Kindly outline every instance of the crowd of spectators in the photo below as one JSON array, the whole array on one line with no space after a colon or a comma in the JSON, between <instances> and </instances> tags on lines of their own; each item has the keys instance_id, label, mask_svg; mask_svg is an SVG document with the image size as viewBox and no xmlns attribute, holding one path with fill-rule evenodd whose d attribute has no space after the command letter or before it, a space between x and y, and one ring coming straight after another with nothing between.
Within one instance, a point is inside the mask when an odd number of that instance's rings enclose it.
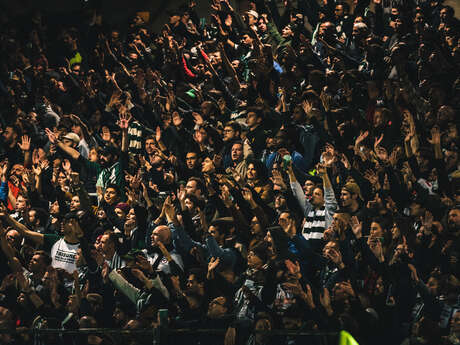
<instances>
[{"instance_id":1,"label":"crowd of spectators","mask_svg":"<svg viewBox=\"0 0 460 345\"><path fill-rule=\"evenodd\" d=\"M182 328L223 330L221 334L174 337L174 343L242 345L303 344L306 338L270 334L272 330L337 332L345 329L361 344L411 344L450 345L460 343L460 176L458 150L460 91L460 26L452 8L437 0L413 0L297 1L253 0L245 11L236 11L227 0L210 0L208 17L199 18L194 0L171 12L160 33L149 29L149 13L140 12L126 25L112 26L99 9L87 8L74 25L52 25L52 18L36 10L25 21L0 13L0 179L0 344L19 345L149 344L152 339L143 335L116 336L96 334L73 336L50 334L34 338L27 334L9 334L3 330L109 328L131 329ZM320 339L311 338L308 343L321 344Z\"/></svg>"}]
</instances>

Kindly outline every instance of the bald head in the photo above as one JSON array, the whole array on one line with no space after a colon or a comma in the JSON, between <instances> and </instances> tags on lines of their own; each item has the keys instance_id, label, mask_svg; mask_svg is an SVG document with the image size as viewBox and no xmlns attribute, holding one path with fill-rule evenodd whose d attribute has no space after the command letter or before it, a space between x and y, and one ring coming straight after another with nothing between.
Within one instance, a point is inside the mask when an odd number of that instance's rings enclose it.
<instances>
[{"instance_id":1,"label":"bald head","mask_svg":"<svg viewBox=\"0 0 460 345\"><path fill-rule=\"evenodd\" d=\"M168 226L163 225L159 225L161 226L158 226L153 230L151 238L152 242L152 246L157 246L158 242L162 242L165 246L171 243L171 232Z\"/></svg>"}]
</instances>

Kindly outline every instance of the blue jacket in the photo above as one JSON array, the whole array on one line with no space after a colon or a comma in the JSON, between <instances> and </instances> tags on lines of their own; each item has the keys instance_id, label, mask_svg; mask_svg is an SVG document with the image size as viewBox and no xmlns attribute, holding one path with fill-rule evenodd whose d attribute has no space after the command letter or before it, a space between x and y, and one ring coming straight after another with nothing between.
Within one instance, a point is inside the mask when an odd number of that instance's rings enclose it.
<instances>
[{"instance_id":1,"label":"blue jacket","mask_svg":"<svg viewBox=\"0 0 460 345\"><path fill-rule=\"evenodd\" d=\"M6 204L8 197L9 188L8 186L8 182L1 182L0 187L0 201L4 201Z\"/></svg>"},{"instance_id":2,"label":"blue jacket","mask_svg":"<svg viewBox=\"0 0 460 345\"><path fill-rule=\"evenodd\" d=\"M229 248L224 248L220 247L214 237L210 236L206 237L205 244L193 240L185 230L181 227L176 227L173 223L169 223L168 225L171 231L172 239L174 246L178 246L184 250L185 252L190 253L190 250L195 247L202 249L206 259L208 261L213 257L220 258L221 262L224 266L229 266L233 268L237 260L237 254L233 249Z\"/></svg>"}]
</instances>

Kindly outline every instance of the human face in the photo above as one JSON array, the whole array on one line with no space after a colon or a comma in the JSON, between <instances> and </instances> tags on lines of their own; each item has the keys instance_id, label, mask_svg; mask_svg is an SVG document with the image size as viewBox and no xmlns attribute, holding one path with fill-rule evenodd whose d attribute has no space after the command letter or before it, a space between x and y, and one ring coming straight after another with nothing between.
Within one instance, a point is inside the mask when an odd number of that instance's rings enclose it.
<instances>
[{"instance_id":1,"label":"human face","mask_svg":"<svg viewBox=\"0 0 460 345\"><path fill-rule=\"evenodd\" d=\"M44 265L43 261L40 256L39 254L34 254L36 255L33 255L29 263L29 268L28 266L29 271L33 273L37 273L41 271L41 270L45 268Z\"/></svg>"},{"instance_id":2,"label":"human face","mask_svg":"<svg viewBox=\"0 0 460 345\"><path fill-rule=\"evenodd\" d=\"M443 8L440 12L440 16L441 22L445 23L448 17L448 13L447 9Z\"/></svg>"},{"instance_id":3,"label":"human face","mask_svg":"<svg viewBox=\"0 0 460 345\"><path fill-rule=\"evenodd\" d=\"M7 126L3 132L3 137L6 144L9 145L13 143L16 140L17 136L12 127L8 126Z\"/></svg>"},{"instance_id":4,"label":"human face","mask_svg":"<svg viewBox=\"0 0 460 345\"><path fill-rule=\"evenodd\" d=\"M311 202L313 206L318 207L323 206L324 204L324 197L322 189L318 188L315 188L313 192Z\"/></svg>"},{"instance_id":5,"label":"human face","mask_svg":"<svg viewBox=\"0 0 460 345\"><path fill-rule=\"evenodd\" d=\"M257 126L259 122L257 116L255 112L249 112L247 115L246 122L247 126L251 129L253 129Z\"/></svg>"},{"instance_id":6,"label":"human face","mask_svg":"<svg viewBox=\"0 0 460 345\"><path fill-rule=\"evenodd\" d=\"M267 26L264 19L260 19L258 25L258 31L261 33L263 33L267 31Z\"/></svg>"},{"instance_id":7,"label":"human face","mask_svg":"<svg viewBox=\"0 0 460 345\"><path fill-rule=\"evenodd\" d=\"M205 173L209 173L214 171L215 169L214 163L210 157L206 157L202 163L202 172Z\"/></svg>"},{"instance_id":8,"label":"human face","mask_svg":"<svg viewBox=\"0 0 460 345\"><path fill-rule=\"evenodd\" d=\"M227 307L225 305L226 301L225 297L221 296L216 298L209 303L207 316L212 319L217 319L225 315L227 311Z\"/></svg>"},{"instance_id":9,"label":"human face","mask_svg":"<svg viewBox=\"0 0 460 345\"><path fill-rule=\"evenodd\" d=\"M191 202L190 198L186 198L185 201L185 205L187 209L190 213L191 210L192 212L194 208L194 205L192 201Z\"/></svg>"},{"instance_id":10,"label":"human face","mask_svg":"<svg viewBox=\"0 0 460 345\"><path fill-rule=\"evenodd\" d=\"M275 209L281 209L285 207L286 205L286 198L282 195L277 195L275 198Z\"/></svg>"},{"instance_id":11,"label":"human face","mask_svg":"<svg viewBox=\"0 0 460 345\"><path fill-rule=\"evenodd\" d=\"M328 242L323 248L323 250L322 252L324 257L329 257L329 254L331 254L333 250L338 251L339 251L339 249L338 245L334 242L330 241L332 242Z\"/></svg>"},{"instance_id":12,"label":"human face","mask_svg":"<svg viewBox=\"0 0 460 345\"><path fill-rule=\"evenodd\" d=\"M151 241L152 246L157 246L159 242L163 243L164 244L168 244L169 240L169 229L165 226L158 226L153 230L151 238L152 242Z\"/></svg>"},{"instance_id":13,"label":"human face","mask_svg":"<svg viewBox=\"0 0 460 345\"><path fill-rule=\"evenodd\" d=\"M112 205L116 202L118 201L118 197L117 192L114 188L108 187L110 188L107 188L104 194L104 199L107 204Z\"/></svg>"},{"instance_id":14,"label":"human face","mask_svg":"<svg viewBox=\"0 0 460 345\"><path fill-rule=\"evenodd\" d=\"M293 32L290 26L288 25L286 26L282 29L282 37L284 38L288 38L292 36L293 36Z\"/></svg>"},{"instance_id":15,"label":"human face","mask_svg":"<svg viewBox=\"0 0 460 345\"><path fill-rule=\"evenodd\" d=\"M226 142L227 142L235 138L236 134L236 133L232 127L230 126L225 126L223 132L223 141Z\"/></svg>"},{"instance_id":16,"label":"human face","mask_svg":"<svg viewBox=\"0 0 460 345\"><path fill-rule=\"evenodd\" d=\"M384 234L384 231L380 224L376 222L372 222L370 228L370 237L375 238L382 238Z\"/></svg>"},{"instance_id":17,"label":"human face","mask_svg":"<svg viewBox=\"0 0 460 345\"><path fill-rule=\"evenodd\" d=\"M257 177L257 171L254 165L255 164L250 163L248 166L247 173L247 179L250 180L255 180Z\"/></svg>"},{"instance_id":18,"label":"human face","mask_svg":"<svg viewBox=\"0 0 460 345\"><path fill-rule=\"evenodd\" d=\"M250 230L252 235L260 234L262 229L262 228L259 222L256 217L253 217L250 224Z\"/></svg>"},{"instance_id":19,"label":"human face","mask_svg":"<svg viewBox=\"0 0 460 345\"><path fill-rule=\"evenodd\" d=\"M289 214L290 213L284 212L282 213L281 213L278 219L278 222L281 227L286 231L289 226L290 226L292 219Z\"/></svg>"},{"instance_id":20,"label":"human face","mask_svg":"<svg viewBox=\"0 0 460 345\"><path fill-rule=\"evenodd\" d=\"M106 218L106 214L104 210L105 209L99 209L97 212L97 216L98 220L102 220Z\"/></svg>"},{"instance_id":21,"label":"human face","mask_svg":"<svg viewBox=\"0 0 460 345\"><path fill-rule=\"evenodd\" d=\"M352 199L351 195L347 190L343 189L342 188L340 198L343 207L350 207L352 204Z\"/></svg>"},{"instance_id":22,"label":"human face","mask_svg":"<svg viewBox=\"0 0 460 345\"><path fill-rule=\"evenodd\" d=\"M217 227L213 226L210 226L208 230L208 233L216 239L216 240L222 238L220 237L224 237L223 236L220 232Z\"/></svg>"},{"instance_id":23,"label":"human face","mask_svg":"<svg viewBox=\"0 0 460 345\"><path fill-rule=\"evenodd\" d=\"M99 162L103 168L109 167L111 165L113 158L112 154L102 153L99 156Z\"/></svg>"},{"instance_id":24,"label":"human face","mask_svg":"<svg viewBox=\"0 0 460 345\"><path fill-rule=\"evenodd\" d=\"M181 17L182 16L177 15L174 15L170 16L170 24L174 25L180 21Z\"/></svg>"},{"instance_id":25,"label":"human face","mask_svg":"<svg viewBox=\"0 0 460 345\"><path fill-rule=\"evenodd\" d=\"M246 34L245 36L244 34L241 40L241 43L246 46L251 46L253 42L252 38L248 35Z\"/></svg>"},{"instance_id":26,"label":"human face","mask_svg":"<svg viewBox=\"0 0 460 345\"><path fill-rule=\"evenodd\" d=\"M110 235L104 235L101 237L100 244L100 249L103 254L108 254L114 251L114 245L112 241L110 241L109 236Z\"/></svg>"},{"instance_id":27,"label":"human face","mask_svg":"<svg viewBox=\"0 0 460 345\"><path fill-rule=\"evenodd\" d=\"M331 35L333 24L329 22L325 22L320 25L319 33L320 37L325 38Z\"/></svg>"},{"instance_id":28,"label":"human face","mask_svg":"<svg viewBox=\"0 0 460 345\"><path fill-rule=\"evenodd\" d=\"M131 208L126 216L126 221L132 223L130 222L136 223L137 221L137 220L134 208Z\"/></svg>"},{"instance_id":29,"label":"human face","mask_svg":"<svg viewBox=\"0 0 460 345\"><path fill-rule=\"evenodd\" d=\"M192 169L196 168L197 160L197 154L193 152L190 152L186 154L186 164L188 169Z\"/></svg>"},{"instance_id":30,"label":"human face","mask_svg":"<svg viewBox=\"0 0 460 345\"><path fill-rule=\"evenodd\" d=\"M10 245L14 248L18 247L20 244L21 237L18 231L14 230L11 230L7 232L6 237L7 240Z\"/></svg>"},{"instance_id":31,"label":"human face","mask_svg":"<svg viewBox=\"0 0 460 345\"><path fill-rule=\"evenodd\" d=\"M92 148L89 153L89 160L92 162L98 162L99 158L98 152L93 148Z\"/></svg>"},{"instance_id":32,"label":"human face","mask_svg":"<svg viewBox=\"0 0 460 345\"><path fill-rule=\"evenodd\" d=\"M345 229L346 225L345 223L340 216L337 213L333 215L333 217L332 224L331 224L334 231L339 232L339 230L344 229Z\"/></svg>"},{"instance_id":33,"label":"human face","mask_svg":"<svg viewBox=\"0 0 460 345\"><path fill-rule=\"evenodd\" d=\"M79 196L73 196L71 200L70 207L70 211L76 211L80 209L80 201Z\"/></svg>"},{"instance_id":34,"label":"human face","mask_svg":"<svg viewBox=\"0 0 460 345\"><path fill-rule=\"evenodd\" d=\"M307 196L311 196L315 187L315 182L314 184L311 180L307 180L304 185L304 189L306 197Z\"/></svg>"},{"instance_id":35,"label":"human face","mask_svg":"<svg viewBox=\"0 0 460 345\"><path fill-rule=\"evenodd\" d=\"M428 290L432 296L437 296L439 291L439 283L437 279L433 277L431 277L428 279L427 286Z\"/></svg>"},{"instance_id":36,"label":"human face","mask_svg":"<svg viewBox=\"0 0 460 345\"><path fill-rule=\"evenodd\" d=\"M197 189L197 182L193 180L189 180L191 181L188 181L185 187L187 195L188 194L190 194L194 195L199 196L199 189Z\"/></svg>"},{"instance_id":37,"label":"human face","mask_svg":"<svg viewBox=\"0 0 460 345\"><path fill-rule=\"evenodd\" d=\"M114 211L118 218L121 219L125 219L126 215L124 211L123 210L119 208L115 208Z\"/></svg>"},{"instance_id":38,"label":"human face","mask_svg":"<svg viewBox=\"0 0 460 345\"><path fill-rule=\"evenodd\" d=\"M64 236L70 236L75 237L80 233L82 233L82 230L79 224L76 219L68 219L63 222L61 226L63 231Z\"/></svg>"},{"instance_id":39,"label":"human face","mask_svg":"<svg viewBox=\"0 0 460 345\"><path fill-rule=\"evenodd\" d=\"M190 274L187 279L186 284L186 290L187 294L198 294L200 290L200 285L194 274Z\"/></svg>"},{"instance_id":40,"label":"human face","mask_svg":"<svg viewBox=\"0 0 460 345\"><path fill-rule=\"evenodd\" d=\"M231 157L233 162L239 162L243 157L243 147L241 144L237 143L233 145L231 151Z\"/></svg>"},{"instance_id":41,"label":"human face","mask_svg":"<svg viewBox=\"0 0 460 345\"><path fill-rule=\"evenodd\" d=\"M460 334L460 311L457 311L453 316L450 323L451 333L457 335L457 338Z\"/></svg>"},{"instance_id":42,"label":"human face","mask_svg":"<svg viewBox=\"0 0 460 345\"><path fill-rule=\"evenodd\" d=\"M114 322L115 320L116 325L121 326L123 326L123 324L126 318L124 311L120 308L115 308L112 317L113 315Z\"/></svg>"},{"instance_id":43,"label":"human face","mask_svg":"<svg viewBox=\"0 0 460 345\"><path fill-rule=\"evenodd\" d=\"M250 251L248 254L247 259L249 268L257 268L261 267L264 263L258 256L257 257L253 251Z\"/></svg>"},{"instance_id":44,"label":"human face","mask_svg":"<svg viewBox=\"0 0 460 345\"><path fill-rule=\"evenodd\" d=\"M37 215L35 210L30 210L28 213L28 219L30 224L35 225L37 224Z\"/></svg>"},{"instance_id":45,"label":"human face","mask_svg":"<svg viewBox=\"0 0 460 345\"><path fill-rule=\"evenodd\" d=\"M460 210L458 209L453 209L449 211L448 218L448 228L455 231L459 229L460 227Z\"/></svg>"},{"instance_id":46,"label":"human face","mask_svg":"<svg viewBox=\"0 0 460 345\"><path fill-rule=\"evenodd\" d=\"M23 196L19 195L16 201L16 203L15 207L16 211L21 212L25 211L27 208L27 202L25 198Z\"/></svg>"},{"instance_id":47,"label":"human face","mask_svg":"<svg viewBox=\"0 0 460 345\"><path fill-rule=\"evenodd\" d=\"M155 143L153 139L147 139L145 142L145 150L148 155L152 155L155 151Z\"/></svg>"},{"instance_id":48,"label":"human face","mask_svg":"<svg viewBox=\"0 0 460 345\"><path fill-rule=\"evenodd\" d=\"M338 19L344 16L344 12L343 5L336 5L334 12L336 18Z\"/></svg>"}]
</instances>

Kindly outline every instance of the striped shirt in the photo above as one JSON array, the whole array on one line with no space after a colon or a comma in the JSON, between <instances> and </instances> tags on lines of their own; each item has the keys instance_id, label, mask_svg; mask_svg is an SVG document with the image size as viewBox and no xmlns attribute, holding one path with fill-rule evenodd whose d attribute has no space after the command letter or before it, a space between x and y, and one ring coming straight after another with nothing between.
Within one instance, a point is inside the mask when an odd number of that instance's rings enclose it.
<instances>
[{"instance_id":1,"label":"striped shirt","mask_svg":"<svg viewBox=\"0 0 460 345\"><path fill-rule=\"evenodd\" d=\"M323 239L323 233L325 229L326 225L325 216L326 212L324 206L319 209L314 209L310 210L306 216L304 225L303 226L302 234L306 240L318 240Z\"/></svg>"},{"instance_id":2,"label":"striped shirt","mask_svg":"<svg viewBox=\"0 0 460 345\"><path fill-rule=\"evenodd\" d=\"M117 252L115 252L111 260L105 260L108 265L110 269L115 270L113 269L118 269L123 267L126 265L125 261L121 258Z\"/></svg>"},{"instance_id":3,"label":"striped shirt","mask_svg":"<svg viewBox=\"0 0 460 345\"><path fill-rule=\"evenodd\" d=\"M298 181L295 181L290 184L293 194L304 212L305 222L302 230L302 234L307 241L311 244L313 249L319 249L322 245L323 233L325 229L329 227L332 222L333 215L338 208L338 205L332 188L324 188L324 198L325 202L324 206L317 208L314 207L306 197L302 188Z\"/></svg>"}]
</instances>

